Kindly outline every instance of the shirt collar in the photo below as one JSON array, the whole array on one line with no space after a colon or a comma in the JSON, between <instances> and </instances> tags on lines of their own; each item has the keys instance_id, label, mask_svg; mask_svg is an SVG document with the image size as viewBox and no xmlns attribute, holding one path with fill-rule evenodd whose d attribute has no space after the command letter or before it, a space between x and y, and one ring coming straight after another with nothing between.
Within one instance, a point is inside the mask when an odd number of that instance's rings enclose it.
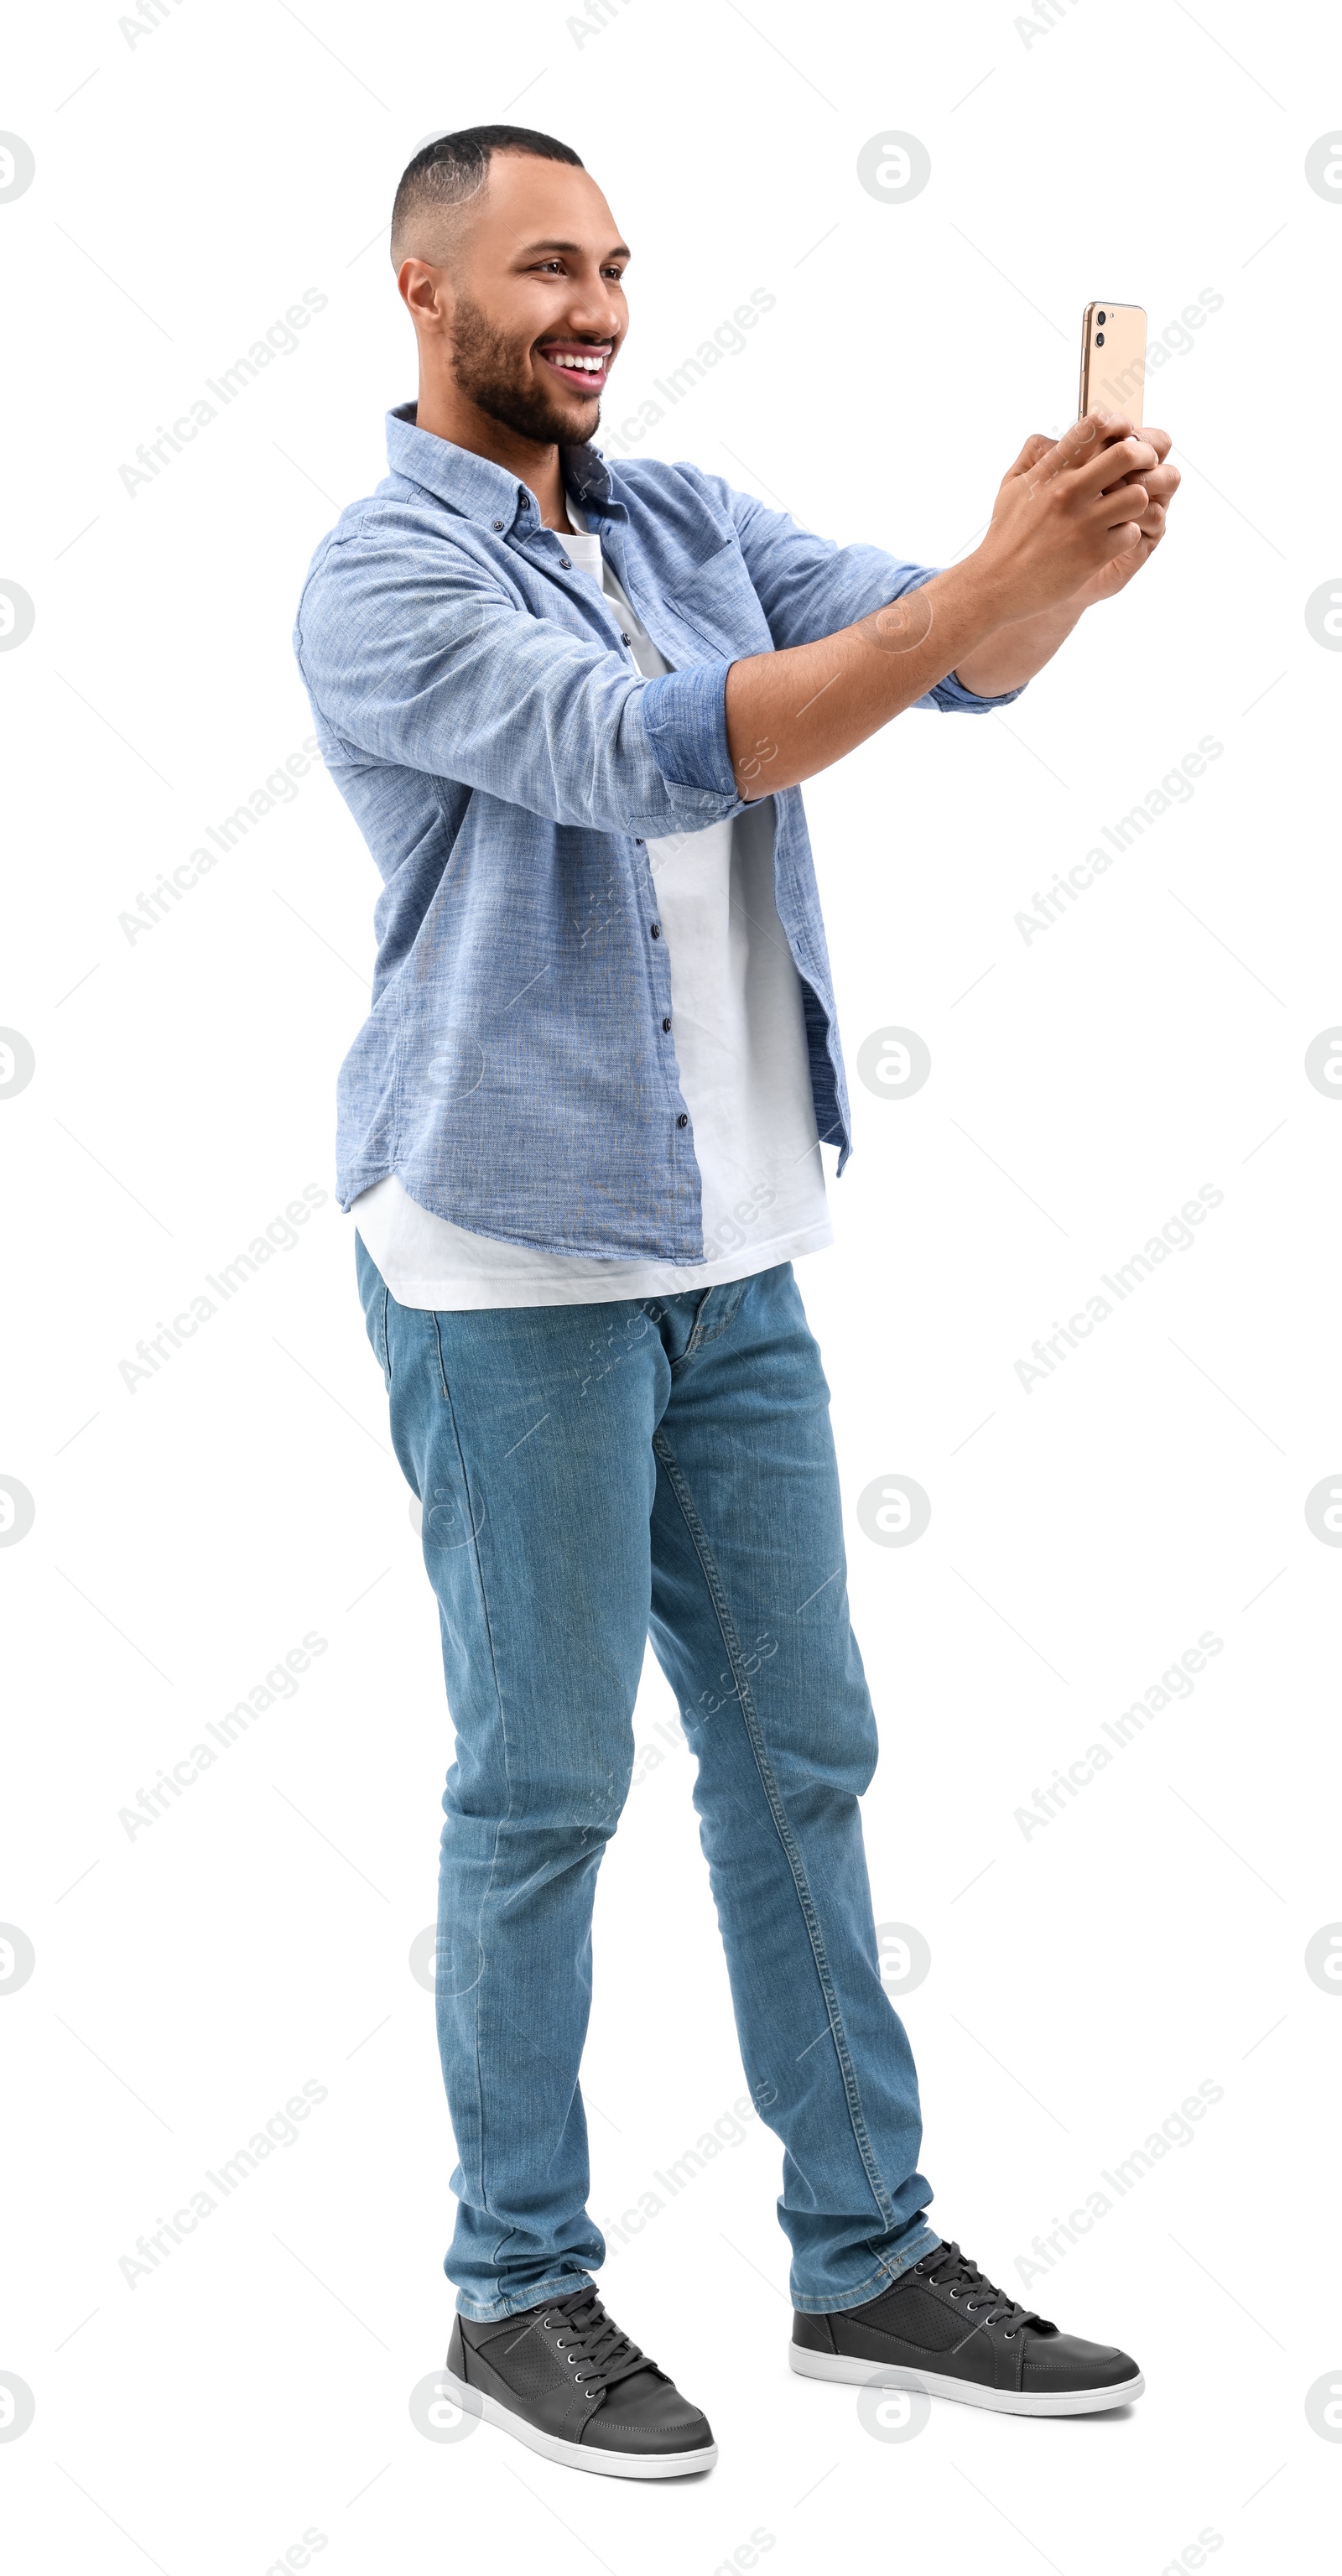
<instances>
[{"instance_id":1,"label":"shirt collar","mask_svg":"<svg viewBox=\"0 0 1342 2576\"><path fill-rule=\"evenodd\" d=\"M415 400L390 410L385 418L389 468L427 490L460 514L494 531L500 518L509 532L519 521L540 523L534 496L514 475L498 465L417 426ZM622 504L616 499L609 470L597 448L586 444L560 449L565 483L579 502L607 516L625 516Z\"/></svg>"}]
</instances>

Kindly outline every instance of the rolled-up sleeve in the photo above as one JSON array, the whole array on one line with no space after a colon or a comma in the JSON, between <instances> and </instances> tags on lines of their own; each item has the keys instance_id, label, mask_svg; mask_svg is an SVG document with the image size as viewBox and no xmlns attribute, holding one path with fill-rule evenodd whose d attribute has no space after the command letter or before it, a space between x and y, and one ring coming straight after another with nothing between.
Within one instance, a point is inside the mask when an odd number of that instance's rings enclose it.
<instances>
[{"instance_id":1,"label":"rolled-up sleeve","mask_svg":"<svg viewBox=\"0 0 1342 2576\"><path fill-rule=\"evenodd\" d=\"M641 702L641 718L650 747L663 775L677 786L730 797L734 811L739 801L728 745L724 692L730 661L718 660L678 669L647 682Z\"/></svg>"},{"instance_id":2,"label":"rolled-up sleeve","mask_svg":"<svg viewBox=\"0 0 1342 2576\"><path fill-rule=\"evenodd\" d=\"M624 655L530 614L464 554L444 546L442 566L425 567L381 530L332 542L308 576L292 641L314 711L354 753L465 784L563 824L652 838L725 820L742 808L727 752L724 700L727 661L695 665L649 681L631 669Z\"/></svg>"}]
</instances>

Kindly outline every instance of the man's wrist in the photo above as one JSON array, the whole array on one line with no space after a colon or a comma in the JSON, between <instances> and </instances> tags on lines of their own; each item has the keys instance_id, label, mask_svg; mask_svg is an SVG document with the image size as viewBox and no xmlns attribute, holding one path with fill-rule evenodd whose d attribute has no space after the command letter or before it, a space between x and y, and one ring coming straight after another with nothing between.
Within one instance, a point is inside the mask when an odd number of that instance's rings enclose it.
<instances>
[{"instance_id":1,"label":"man's wrist","mask_svg":"<svg viewBox=\"0 0 1342 2576\"><path fill-rule=\"evenodd\" d=\"M980 549L964 561L939 573L930 587L937 593L942 616L963 635L962 655L971 654L1015 620L1008 584L995 566L982 560Z\"/></svg>"},{"instance_id":2,"label":"man's wrist","mask_svg":"<svg viewBox=\"0 0 1342 2576\"><path fill-rule=\"evenodd\" d=\"M1055 607L1006 622L957 661L955 677L975 695L992 698L1024 687L1054 655L1084 612L1084 604L1068 600Z\"/></svg>"}]
</instances>

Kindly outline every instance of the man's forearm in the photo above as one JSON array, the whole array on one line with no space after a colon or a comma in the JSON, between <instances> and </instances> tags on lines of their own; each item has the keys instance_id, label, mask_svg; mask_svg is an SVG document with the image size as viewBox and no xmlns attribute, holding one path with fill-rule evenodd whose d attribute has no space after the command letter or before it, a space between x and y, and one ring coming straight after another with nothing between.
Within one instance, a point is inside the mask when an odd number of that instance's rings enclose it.
<instances>
[{"instance_id":1,"label":"man's forearm","mask_svg":"<svg viewBox=\"0 0 1342 2576\"><path fill-rule=\"evenodd\" d=\"M1001 586L973 562L951 568L881 610L815 643L734 662L726 682L727 739L733 768L743 795L761 797L815 775L873 734L954 670L962 673L996 650L1020 651L998 630L1007 626L1009 610ZM1032 669L1056 647L1050 642Z\"/></svg>"},{"instance_id":2,"label":"man's forearm","mask_svg":"<svg viewBox=\"0 0 1342 2576\"><path fill-rule=\"evenodd\" d=\"M1060 608L1031 616L1005 626L957 663L954 674L965 688L989 699L1024 686L1054 655L1084 613L1081 605L1064 604Z\"/></svg>"},{"instance_id":3,"label":"man's forearm","mask_svg":"<svg viewBox=\"0 0 1342 2576\"><path fill-rule=\"evenodd\" d=\"M1166 501L1178 482L1164 431L1139 432L1117 415L1087 415L1053 443L1033 433L1002 483L986 535L972 556L867 617L819 642L733 663L727 674L725 704L728 750L741 794L761 797L815 775L873 734L952 672L976 695L999 696L1030 678L1058 648L1090 600L1113 595L1149 555L1163 533Z\"/></svg>"}]
</instances>

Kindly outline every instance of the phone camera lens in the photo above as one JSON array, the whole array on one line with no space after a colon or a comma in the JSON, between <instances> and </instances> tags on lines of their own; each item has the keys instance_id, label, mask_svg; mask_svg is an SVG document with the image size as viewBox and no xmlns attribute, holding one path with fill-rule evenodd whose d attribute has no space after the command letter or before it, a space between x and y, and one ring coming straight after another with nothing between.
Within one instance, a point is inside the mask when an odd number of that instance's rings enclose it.
<instances>
[{"instance_id":1,"label":"phone camera lens","mask_svg":"<svg viewBox=\"0 0 1342 2576\"><path fill-rule=\"evenodd\" d=\"M1105 312L1100 311L1097 316L1098 324L1102 326L1105 322L1106 318Z\"/></svg>"},{"instance_id":2,"label":"phone camera lens","mask_svg":"<svg viewBox=\"0 0 1342 2576\"><path fill-rule=\"evenodd\" d=\"M1104 343L1104 333L1097 330L1095 346L1099 347L1103 347Z\"/></svg>"}]
</instances>

